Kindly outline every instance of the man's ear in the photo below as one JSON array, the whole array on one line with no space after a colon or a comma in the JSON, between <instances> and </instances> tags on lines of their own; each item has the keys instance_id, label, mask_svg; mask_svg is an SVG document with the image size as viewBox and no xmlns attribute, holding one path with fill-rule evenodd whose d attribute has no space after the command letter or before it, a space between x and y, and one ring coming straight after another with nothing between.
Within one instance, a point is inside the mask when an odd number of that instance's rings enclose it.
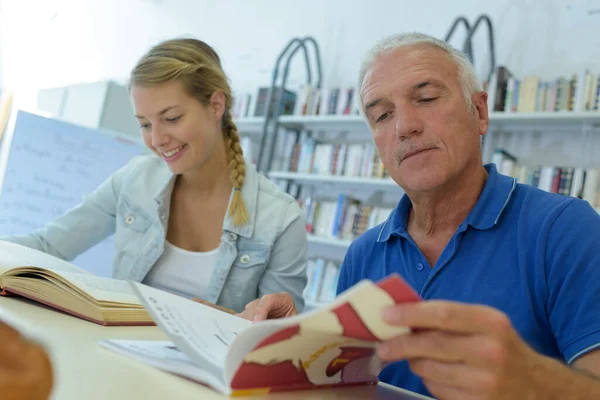
<instances>
[{"instance_id":1,"label":"man's ear","mask_svg":"<svg viewBox=\"0 0 600 400\"><path fill-rule=\"evenodd\" d=\"M474 108L475 114L478 119L479 133L482 137L487 132L489 125L488 103L487 102L488 98L488 94L484 91L480 91L473 94L471 98Z\"/></svg>"},{"instance_id":2,"label":"man's ear","mask_svg":"<svg viewBox=\"0 0 600 400\"><path fill-rule=\"evenodd\" d=\"M224 93L220 91L215 91L211 96L209 103L209 108L214 114L217 119L221 118L225 112L226 106L226 101Z\"/></svg>"}]
</instances>

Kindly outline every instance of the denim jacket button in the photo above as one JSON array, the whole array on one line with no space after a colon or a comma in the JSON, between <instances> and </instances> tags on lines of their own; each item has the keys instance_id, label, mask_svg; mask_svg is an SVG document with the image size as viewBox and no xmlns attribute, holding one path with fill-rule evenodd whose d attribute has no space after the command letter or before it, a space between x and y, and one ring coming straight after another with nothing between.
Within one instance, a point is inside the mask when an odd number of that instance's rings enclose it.
<instances>
[{"instance_id":1,"label":"denim jacket button","mask_svg":"<svg viewBox=\"0 0 600 400\"><path fill-rule=\"evenodd\" d=\"M126 224L131 225L134 221L135 220L133 216L129 215L131 216L127 216L125 219Z\"/></svg>"},{"instance_id":2,"label":"denim jacket button","mask_svg":"<svg viewBox=\"0 0 600 400\"><path fill-rule=\"evenodd\" d=\"M240 258L240 262L243 264L247 264L250 260L250 256L246 254L246 255L241 256Z\"/></svg>"},{"instance_id":3,"label":"denim jacket button","mask_svg":"<svg viewBox=\"0 0 600 400\"><path fill-rule=\"evenodd\" d=\"M229 238L231 241L235 241L237 239L237 235L235 233L231 233L229 234Z\"/></svg>"}]
</instances>

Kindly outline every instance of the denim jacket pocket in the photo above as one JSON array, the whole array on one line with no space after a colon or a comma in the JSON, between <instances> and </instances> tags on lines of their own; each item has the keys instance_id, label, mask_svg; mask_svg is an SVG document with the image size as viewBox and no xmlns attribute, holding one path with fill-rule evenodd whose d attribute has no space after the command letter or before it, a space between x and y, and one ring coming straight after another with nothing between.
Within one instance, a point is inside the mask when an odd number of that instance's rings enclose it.
<instances>
[{"instance_id":1,"label":"denim jacket pocket","mask_svg":"<svg viewBox=\"0 0 600 400\"><path fill-rule=\"evenodd\" d=\"M267 248L263 249L257 248L253 246L252 248L246 248L242 247L237 249L237 255L230 269L225 287L225 297L237 298L240 297L239 301L246 303L254 299L256 295L258 286L266 268L268 261L269 252Z\"/></svg>"},{"instance_id":2,"label":"denim jacket pocket","mask_svg":"<svg viewBox=\"0 0 600 400\"><path fill-rule=\"evenodd\" d=\"M131 279L130 274L136 267L146 253L146 249L150 244L148 241L148 235L151 231L152 219L148 213L125 198L121 198L117 207L117 218L116 225L115 244L117 251L113 268L113 275L120 279Z\"/></svg>"},{"instance_id":3,"label":"denim jacket pocket","mask_svg":"<svg viewBox=\"0 0 600 400\"><path fill-rule=\"evenodd\" d=\"M138 233L142 233L146 232L152 223L150 216L144 211L130 202L126 199L122 199L119 206L117 216L117 229L121 228L126 232L131 230Z\"/></svg>"},{"instance_id":4,"label":"denim jacket pocket","mask_svg":"<svg viewBox=\"0 0 600 400\"><path fill-rule=\"evenodd\" d=\"M247 269L251 269L261 265L265 265L267 261L268 251L264 250L248 249L238 249L237 253L237 257L233 264L233 268Z\"/></svg>"}]
</instances>

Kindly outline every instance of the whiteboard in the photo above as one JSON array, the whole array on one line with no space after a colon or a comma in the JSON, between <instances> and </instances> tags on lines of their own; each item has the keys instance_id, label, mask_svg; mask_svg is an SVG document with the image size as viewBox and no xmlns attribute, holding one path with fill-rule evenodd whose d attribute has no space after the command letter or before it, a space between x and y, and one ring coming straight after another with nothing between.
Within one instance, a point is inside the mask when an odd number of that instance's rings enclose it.
<instances>
[{"instance_id":1,"label":"whiteboard","mask_svg":"<svg viewBox=\"0 0 600 400\"><path fill-rule=\"evenodd\" d=\"M79 203L83 195L93 191L112 174L135 156L146 153L146 147L133 137L93 129L19 110L15 114L3 141L0 154L0 236L30 233L54 219ZM111 276L114 247L112 236L74 259L75 264L101 276Z\"/></svg>"}]
</instances>

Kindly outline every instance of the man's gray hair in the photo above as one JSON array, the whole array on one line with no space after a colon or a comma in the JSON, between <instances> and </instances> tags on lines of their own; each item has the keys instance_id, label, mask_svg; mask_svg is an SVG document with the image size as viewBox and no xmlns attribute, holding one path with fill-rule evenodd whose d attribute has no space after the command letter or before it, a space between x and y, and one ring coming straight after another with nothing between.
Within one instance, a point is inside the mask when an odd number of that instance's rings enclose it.
<instances>
[{"instance_id":1,"label":"man's gray hair","mask_svg":"<svg viewBox=\"0 0 600 400\"><path fill-rule=\"evenodd\" d=\"M445 52L458 69L458 78L462 93L466 101L469 112L474 113L474 106L472 102L471 97L474 93L482 90L482 85L478 79L473 65L465 54L452 47L446 42L425 34L419 33L404 33L390 36L379 41L366 55L360 68L358 84L358 92L360 95L366 73L370 69L377 58L383 54L400 48L406 46L417 44L429 44ZM365 113L361 95L361 112Z\"/></svg>"}]
</instances>

